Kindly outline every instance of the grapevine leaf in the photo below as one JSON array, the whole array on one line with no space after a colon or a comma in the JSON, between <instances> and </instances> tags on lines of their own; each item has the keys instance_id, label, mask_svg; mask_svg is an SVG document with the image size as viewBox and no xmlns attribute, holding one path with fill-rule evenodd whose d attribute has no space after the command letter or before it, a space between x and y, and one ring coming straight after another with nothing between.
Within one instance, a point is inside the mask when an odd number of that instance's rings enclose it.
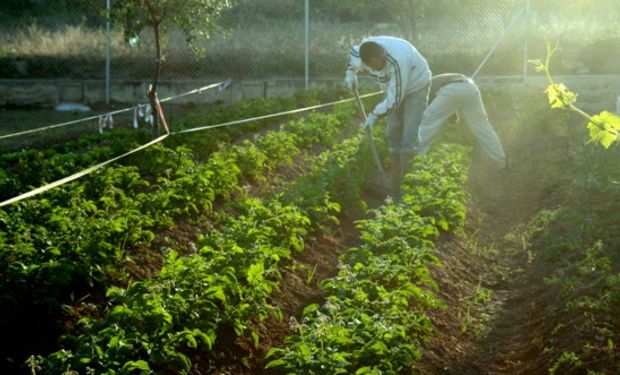
<instances>
[{"instance_id":1,"label":"grapevine leaf","mask_svg":"<svg viewBox=\"0 0 620 375\"><path fill-rule=\"evenodd\" d=\"M576 102L577 98L577 94L569 90L565 85L561 83L557 84L553 84L549 85L545 92L547 94L550 106L555 109L561 109L568 108Z\"/></svg>"},{"instance_id":2,"label":"grapevine leaf","mask_svg":"<svg viewBox=\"0 0 620 375\"><path fill-rule=\"evenodd\" d=\"M607 149L614 143L619 141L620 137L620 116L614 114L606 111L592 117L593 118L587 126L590 134L591 142L600 144Z\"/></svg>"},{"instance_id":3,"label":"grapevine leaf","mask_svg":"<svg viewBox=\"0 0 620 375\"><path fill-rule=\"evenodd\" d=\"M532 59L528 61L531 64L535 67L536 72L545 72L547 69L546 65L539 59Z\"/></svg>"}]
</instances>

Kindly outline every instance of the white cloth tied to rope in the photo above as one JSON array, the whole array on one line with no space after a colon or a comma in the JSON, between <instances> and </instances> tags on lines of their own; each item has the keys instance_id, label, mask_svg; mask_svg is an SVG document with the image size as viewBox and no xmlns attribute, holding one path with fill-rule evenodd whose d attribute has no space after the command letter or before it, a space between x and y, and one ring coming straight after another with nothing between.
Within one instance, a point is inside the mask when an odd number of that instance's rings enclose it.
<instances>
[{"instance_id":1,"label":"white cloth tied to rope","mask_svg":"<svg viewBox=\"0 0 620 375\"><path fill-rule=\"evenodd\" d=\"M232 84L232 80L230 79L228 79L220 84L218 88L218 93L220 93L225 90Z\"/></svg>"},{"instance_id":2,"label":"white cloth tied to rope","mask_svg":"<svg viewBox=\"0 0 620 375\"><path fill-rule=\"evenodd\" d=\"M113 126L114 122L113 117L111 113L107 113L100 116L99 115L98 127L99 133L103 133L103 129L108 128L112 130L113 129L115 128Z\"/></svg>"},{"instance_id":3,"label":"white cloth tied to rope","mask_svg":"<svg viewBox=\"0 0 620 375\"><path fill-rule=\"evenodd\" d=\"M138 128L139 118L144 118L145 122L151 125L153 121L153 117L151 108L150 104L138 104L134 109L133 122L133 126L136 130Z\"/></svg>"}]
</instances>

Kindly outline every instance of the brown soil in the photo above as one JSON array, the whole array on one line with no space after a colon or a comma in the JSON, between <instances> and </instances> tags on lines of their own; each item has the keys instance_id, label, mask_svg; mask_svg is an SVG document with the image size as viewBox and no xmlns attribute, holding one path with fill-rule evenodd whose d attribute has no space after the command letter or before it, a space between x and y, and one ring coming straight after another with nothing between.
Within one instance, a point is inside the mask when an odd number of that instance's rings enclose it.
<instances>
[{"instance_id":1,"label":"brown soil","mask_svg":"<svg viewBox=\"0 0 620 375\"><path fill-rule=\"evenodd\" d=\"M509 146L508 152L516 161L508 173L499 173L491 169L480 155L474 157L467 186L470 196L468 203L468 219L463 233L442 235L437 246L437 255L442 263L432 269L433 276L439 285L438 297L444 302L444 308L433 312L431 317L438 333L426 346L423 361L415 366L415 372L421 374L472 374L547 374L537 337L551 325L536 309L546 298L542 284L532 287L531 281L537 279L528 268L527 253L518 236L506 237L512 233L517 233L541 210L554 205L558 185L563 181L561 165L565 164L567 156L545 150L564 149L568 146L565 137L548 136L534 141L530 140ZM250 341L229 335L230 340L222 341L208 364L203 362L199 367L215 374L266 374L264 354L272 347L281 346L285 337L292 333L288 328L289 317L299 318L304 307L312 303L320 303L324 297L316 282L334 274L337 270L338 255L358 241L354 221L363 218L365 214L360 210L341 217L341 224L333 234L317 237L284 268L280 291L273 296L272 302L283 311L283 320L272 319L256 325L262 340L259 348L255 349ZM380 197L368 195L364 197L371 208L383 203ZM475 298L486 290L490 291L490 297ZM308 277L316 265L316 272L308 284Z\"/></svg>"},{"instance_id":2,"label":"brown soil","mask_svg":"<svg viewBox=\"0 0 620 375\"><path fill-rule=\"evenodd\" d=\"M437 334L426 346L423 361L415 366L415 372L421 374L490 374L547 374L541 338L554 323L546 320L540 307L548 299L544 285L539 283L542 270L531 267L521 233L526 224L542 210L555 206L559 184L565 181L561 167L566 164L568 155L551 151L569 147L566 138L548 135L534 140L525 140L507 147L515 162L509 172L499 174L489 168L480 156L474 158L467 187L470 194L467 223L463 233L442 235L437 246L437 254L442 263L431 270L440 288L437 296L444 301L444 307L431 315ZM305 250L295 255L293 260L283 267L279 291L272 296L272 303L281 309L284 319L271 318L254 326L262 338L258 349L249 340L237 337L233 332L221 332L217 335L220 340L212 354L196 353L193 357L197 373L232 374L267 374L265 355L271 347L281 347L285 338L291 334L288 322L291 317L299 318L304 307L312 303L321 303L325 296L316 283L336 273L339 255L357 242L358 234L353 223L366 215L363 210L349 210L340 217L341 222L330 235L319 235L307 242ZM381 205L382 198L368 194L365 199L371 208Z\"/></svg>"},{"instance_id":3,"label":"brown soil","mask_svg":"<svg viewBox=\"0 0 620 375\"><path fill-rule=\"evenodd\" d=\"M462 233L441 235L436 251L441 263L433 268L432 273L439 286L438 296L444 303L444 308L433 312L431 316L437 334L426 344L423 361L415 366L415 372L423 375L440 374L468 375L481 374L548 374L541 338L553 325L538 307L543 306L549 297L540 281L543 270L532 268L522 234L524 226L543 209L555 207L560 184L566 181L561 169L567 162L568 154L555 151L569 146L566 138L550 135L539 136L535 139L524 139L506 148L514 164L508 173L499 173L491 170L481 157L474 157L467 186L470 195L466 227ZM316 234L314 238L307 239L306 248L283 267L279 290L272 297L272 303L282 309L283 319L270 318L262 323L254 322L262 340L256 349L249 340L237 337L233 332L219 332L216 346L211 354L191 353L197 374L260 374L269 372L264 370L266 352L272 347L282 346L284 339L291 333L288 322L291 317L299 318L304 307L312 303L321 303L325 296L318 286L318 282L336 274L338 258L345 250L357 243L358 234L354 222L366 216L364 210L348 210L340 216L340 223L331 234ZM174 238L175 246L191 250L201 227L200 222L188 219L182 221L173 229L160 234L157 249L166 246L167 239ZM263 196L270 188L281 187L306 170L298 162L276 172L265 186L248 181L248 190L252 195ZM160 267L161 258L151 250L144 248L138 259L152 258L151 268L127 262L127 269L133 279L149 277ZM368 195L364 198L372 208L383 203L380 197Z\"/></svg>"},{"instance_id":4,"label":"brown soil","mask_svg":"<svg viewBox=\"0 0 620 375\"><path fill-rule=\"evenodd\" d=\"M462 233L442 235L435 250L442 263L431 270L439 286L438 295L445 307L432 313L431 317L437 333L426 345L422 362L415 365L413 372L424 375L445 374L463 375L547 374L548 360L544 354L543 339L554 325L541 308L551 297L541 280L545 270L531 265L523 233L526 226L540 211L557 205L561 184L568 182L562 168L567 164L569 155L556 150L567 150L570 146L567 138L543 132L506 146L513 164L509 173L499 173L492 170L479 155L473 160L467 187L470 194L467 223ZM215 355L208 359L195 357L202 373L229 374L266 374L264 354L272 347L281 347L284 339L291 333L288 326L290 316L299 318L304 307L312 303L320 303L325 297L316 282L334 274L337 270L338 255L358 241L354 221L364 217L362 210L341 217L340 228L330 235L319 235L283 269L281 288L273 297L272 302L282 310L283 320L271 319L255 326L262 338L258 350L247 340L223 333L217 336L227 338L219 343ZM383 203L379 197L366 196L369 206L374 207Z\"/></svg>"},{"instance_id":5,"label":"brown soil","mask_svg":"<svg viewBox=\"0 0 620 375\"><path fill-rule=\"evenodd\" d=\"M445 308L432 314L432 319L437 330L437 336L427 345L422 363L415 366L416 374L477 374L547 374L540 338L552 325L537 307L544 305L547 298L544 285L540 284L541 270L534 270L528 260L527 247L523 242L522 229L540 211L554 206L559 191L558 187L564 180L562 165L566 165L567 155L552 150L567 149L568 143L564 137L547 136L534 140L523 140L519 144L509 145L508 153L514 162L509 173L499 173L489 170L480 159L473 161L467 186L470 193L467 224L464 233L448 236L440 241L436 252L442 263L432 271L440 287L439 297L445 302Z\"/></svg>"},{"instance_id":6,"label":"brown soil","mask_svg":"<svg viewBox=\"0 0 620 375\"><path fill-rule=\"evenodd\" d=\"M339 256L353 243L357 237L352 226L352 219L343 215L341 219L341 227L351 227L351 231L339 229L328 235L319 235L307 243L305 249L294 256L293 260L283 267L282 272L283 279L279 283L280 289L271 297L271 303L280 308L283 316L281 320L272 316L262 323L255 323L255 329L259 332L261 339L258 350L254 347L250 340L243 338L237 337L231 332L228 340L222 340L214 350L216 354L210 358L208 366L198 365L200 369L210 368L209 373L220 374L248 374L265 373L264 368L266 363L265 355L270 348L281 346L285 338L292 333L289 329L289 321L291 317L299 318L304 307L312 303L320 303L325 296L318 286L318 282L335 274ZM220 333L218 338L227 336Z\"/></svg>"},{"instance_id":7,"label":"brown soil","mask_svg":"<svg viewBox=\"0 0 620 375\"><path fill-rule=\"evenodd\" d=\"M272 317L261 323L255 321L255 329L261 337L259 348L255 348L252 342L245 338L237 337L232 331L228 335L224 332L218 333L218 340L222 338L208 359L198 353L194 358L195 367L200 369L195 373L232 374L271 374L272 372L264 369L267 362L264 355L273 347L282 347L285 338L294 333L289 327L289 319L294 318L299 319L305 307L313 303L322 303L326 296L319 286L319 282L336 274L339 256L345 251L358 243L359 234L354 222L366 218L368 213L360 208L345 210L339 217L339 224L332 226L333 231L329 234L318 234L307 242L304 250L295 254L292 260L281 268L283 278L279 282L279 289L271 298L271 303L282 311L283 319ZM375 208L382 204L384 198L375 194L367 193L363 197L369 208Z\"/></svg>"},{"instance_id":8,"label":"brown soil","mask_svg":"<svg viewBox=\"0 0 620 375\"><path fill-rule=\"evenodd\" d=\"M114 274L109 275L116 285L126 286L132 282L155 277L163 265L166 251L173 249L183 255L187 255L196 251L200 235L207 232L213 225L214 219L210 211L194 215L186 215L176 219L173 227L157 231L155 241L149 246L141 246L125 250L124 256ZM282 165L264 175L264 179L257 181L250 178L240 181L240 185L247 195L253 197L267 197L277 192L285 190L297 177L309 172L312 166L309 159L325 150L324 146L318 145L293 157L293 161L287 165ZM337 231L331 236L320 236L309 243L297 262L301 264L312 264L317 266L312 282L325 278L330 273L324 268L336 266L337 258L344 248L339 247L346 235L339 229L333 228ZM92 292L80 298L71 305L72 313L61 317L56 323L65 332L75 332L78 328L77 322L84 316L103 318L108 301L103 288L93 288ZM235 359L232 363L230 358L240 358L256 351L251 343L235 338L234 331L229 334L219 334L217 338L227 337L233 340L223 340L216 349L216 366L224 363L237 365ZM237 197L233 196L229 199L216 201L211 212L216 212L228 209L227 205ZM277 128L282 124L277 123L263 131L242 135L235 143ZM258 330L268 343L272 334L271 324L268 332L257 324ZM350 218L343 214L341 218L343 227L352 226ZM348 129L342 133L343 139L350 136L352 130ZM194 363L205 363L198 353ZM308 287L310 295L317 292L317 287ZM290 272L288 268L283 271L285 279ZM286 284L286 289L296 284L293 278L290 285ZM303 286L301 284L294 290L301 291ZM240 351L238 356L230 355L235 351ZM273 320L274 328L279 324ZM321 253L327 248L327 253ZM286 335L282 333L281 340ZM283 301L288 298L280 297Z\"/></svg>"}]
</instances>

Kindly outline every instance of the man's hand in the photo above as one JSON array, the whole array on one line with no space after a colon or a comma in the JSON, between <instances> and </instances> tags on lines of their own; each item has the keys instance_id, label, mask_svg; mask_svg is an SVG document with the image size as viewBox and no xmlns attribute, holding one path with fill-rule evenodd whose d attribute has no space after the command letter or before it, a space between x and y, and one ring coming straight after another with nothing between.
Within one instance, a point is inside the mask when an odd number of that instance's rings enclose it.
<instances>
[{"instance_id":1,"label":"man's hand","mask_svg":"<svg viewBox=\"0 0 620 375\"><path fill-rule=\"evenodd\" d=\"M373 114L369 114L367 117L366 121L363 126L364 130L372 129L377 122L378 121L378 117Z\"/></svg>"},{"instance_id":2,"label":"man's hand","mask_svg":"<svg viewBox=\"0 0 620 375\"><path fill-rule=\"evenodd\" d=\"M348 89L352 91L354 91L358 86L358 79L357 75L353 72L352 71L348 71L345 78L345 83Z\"/></svg>"}]
</instances>

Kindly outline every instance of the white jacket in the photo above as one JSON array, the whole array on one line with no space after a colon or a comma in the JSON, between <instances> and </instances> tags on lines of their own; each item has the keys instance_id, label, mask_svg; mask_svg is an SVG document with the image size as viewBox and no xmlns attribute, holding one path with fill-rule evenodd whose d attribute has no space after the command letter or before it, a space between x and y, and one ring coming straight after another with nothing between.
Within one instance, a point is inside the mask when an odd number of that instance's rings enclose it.
<instances>
[{"instance_id":1,"label":"white jacket","mask_svg":"<svg viewBox=\"0 0 620 375\"><path fill-rule=\"evenodd\" d=\"M375 36L364 39L360 45L367 41L375 42L384 48L387 62L381 71L375 71L361 61L359 50L359 45L355 45L351 50L346 79L347 81L354 80L356 74L366 74L375 78L386 94L386 98L376 106L371 115L381 117L390 114L392 110L399 106L406 95L424 88L430 84L432 74L426 60L411 43L401 38L382 36Z\"/></svg>"}]
</instances>

